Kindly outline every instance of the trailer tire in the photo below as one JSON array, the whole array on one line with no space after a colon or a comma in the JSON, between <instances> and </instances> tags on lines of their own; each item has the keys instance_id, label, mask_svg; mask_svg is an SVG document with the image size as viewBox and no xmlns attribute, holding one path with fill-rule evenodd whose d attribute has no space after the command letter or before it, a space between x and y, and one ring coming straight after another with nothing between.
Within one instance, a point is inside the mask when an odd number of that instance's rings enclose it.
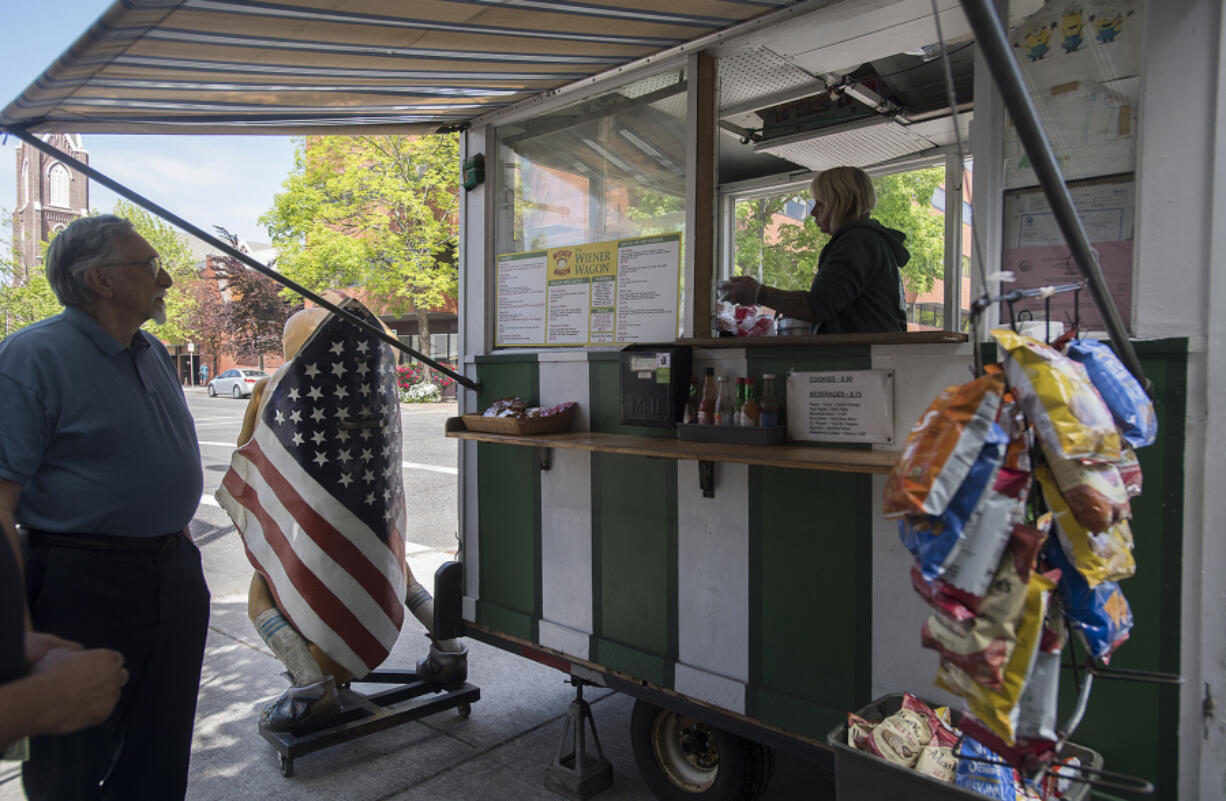
<instances>
[{"instance_id":1,"label":"trailer tire","mask_svg":"<svg viewBox=\"0 0 1226 801\"><path fill-rule=\"evenodd\" d=\"M765 791L774 769L774 754L772 749L641 700L636 700L631 721L631 745L641 776L656 797L662 801L757 801Z\"/></svg>"}]
</instances>

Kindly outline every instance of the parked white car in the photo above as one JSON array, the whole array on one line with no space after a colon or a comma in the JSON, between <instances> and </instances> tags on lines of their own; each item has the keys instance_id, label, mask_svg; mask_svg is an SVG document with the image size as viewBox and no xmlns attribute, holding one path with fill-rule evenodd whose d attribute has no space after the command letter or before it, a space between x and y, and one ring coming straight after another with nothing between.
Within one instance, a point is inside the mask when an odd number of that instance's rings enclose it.
<instances>
[{"instance_id":1,"label":"parked white car","mask_svg":"<svg viewBox=\"0 0 1226 801\"><path fill-rule=\"evenodd\" d=\"M250 396L256 383L263 378L267 378L268 374L258 369L240 368L233 368L222 373L211 380L208 384L208 393L211 398L221 394L229 394L237 399Z\"/></svg>"}]
</instances>

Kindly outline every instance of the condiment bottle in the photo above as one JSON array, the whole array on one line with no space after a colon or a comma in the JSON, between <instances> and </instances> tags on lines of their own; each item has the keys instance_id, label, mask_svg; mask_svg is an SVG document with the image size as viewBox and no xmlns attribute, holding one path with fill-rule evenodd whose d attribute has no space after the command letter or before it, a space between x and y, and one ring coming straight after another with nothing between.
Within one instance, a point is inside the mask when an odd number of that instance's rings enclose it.
<instances>
[{"instance_id":1,"label":"condiment bottle","mask_svg":"<svg viewBox=\"0 0 1226 801\"><path fill-rule=\"evenodd\" d=\"M760 407L755 397L755 391L754 387L755 383L753 378L745 378L745 394L744 401L741 408L741 420L740 424L744 426L758 426L760 423Z\"/></svg>"},{"instance_id":2,"label":"condiment bottle","mask_svg":"<svg viewBox=\"0 0 1226 801\"><path fill-rule=\"evenodd\" d=\"M697 420L700 397L698 378L695 376L690 377L690 383L688 399L683 412L682 422L686 424L694 424Z\"/></svg>"},{"instance_id":3,"label":"condiment bottle","mask_svg":"<svg viewBox=\"0 0 1226 801\"><path fill-rule=\"evenodd\" d=\"M736 426L740 426L744 425L742 414L742 410L745 398L746 379L743 377L736 378L736 391L735 410L732 424Z\"/></svg>"},{"instance_id":4,"label":"condiment bottle","mask_svg":"<svg viewBox=\"0 0 1226 801\"><path fill-rule=\"evenodd\" d=\"M763 381L762 396L760 403L760 426L776 426L780 424L779 408L775 386L775 374L767 373L762 376Z\"/></svg>"},{"instance_id":5,"label":"condiment bottle","mask_svg":"<svg viewBox=\"0 0 1226 801\"><path fill-rule=\"evenodd\" d=\"M732 392L732 388L727 376L718 376L718 394L714 414L714 424L722 426L732 426L735 410L735 402Z\"/></svg>"},{"instance_id":6,"label":"condiment bottle","mask_svg":"<svg viewBox=\"0 0 1226 801\"><path fill-rule=\"evenodd\" d=\"M708 367L705 371L701 397L698 405L697 424L714 424L715 407L718 394L717 384L715 379L714 368Z\"/></svg>"}]
</instances>

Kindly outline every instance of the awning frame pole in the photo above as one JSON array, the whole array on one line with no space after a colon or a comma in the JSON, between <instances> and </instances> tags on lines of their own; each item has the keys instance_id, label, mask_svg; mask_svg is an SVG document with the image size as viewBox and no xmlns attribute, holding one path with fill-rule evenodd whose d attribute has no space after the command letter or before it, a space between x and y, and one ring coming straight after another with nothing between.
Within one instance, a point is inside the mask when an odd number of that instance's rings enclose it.
<instances>
[{"instance_id":1,"label":"awning frame pole","mask_svg":"<svg viewBox=\"0 0 1226 801\"><path fill-rule=\"evenodd\" d=\"M1081 274L1086 279L1091 296L1102 318L1116 353L1149 395L1153 395L1153 385L1145 376L1091 248L1083 225L1075 210L1070 193L1057 163L1049 141L1038 121L1038 112L1025 86L1002 23L989 0L961 0L962 7L972 30L976 44L981 50L1019 137Z\"/></svg>"},{"instance_id":2,"label":"awning frame pole","mask_svg":"<svg viewBox=\"0 0 1226 801\"><path fill-rule=\"evenodd\" d=\"M120 184L89 165L78 160L22 129L0 126L1 129L33 147L55 158L161 218L211 245L224 253L364 330L415 359L448 376L458 383L474 391L480 390L480 383L445 366L405 344L379 327L372 325L285 276L273 270L219 238L208 233L150 200Z\"/></svg>"}]
</instances>

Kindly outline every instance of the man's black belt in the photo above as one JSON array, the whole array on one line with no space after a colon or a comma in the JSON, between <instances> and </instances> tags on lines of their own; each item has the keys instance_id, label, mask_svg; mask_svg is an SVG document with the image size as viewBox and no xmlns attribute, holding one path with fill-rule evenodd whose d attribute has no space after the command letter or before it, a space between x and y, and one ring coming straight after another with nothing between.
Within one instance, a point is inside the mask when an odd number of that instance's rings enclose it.
<instances>
[{"instance_id":1,"label":"man's black belt","mask_svg":"<svg viewBox=\"0 0 1226 801\"><path fill-rule=\"evenodd\" d=\"M26 528L26 532L31 545L103 551L141 551L148 552L159 551L176 542L181 532L149 537L121 536L97 534L76 534L56 533Z\"/></svg>"}]
</instances>

